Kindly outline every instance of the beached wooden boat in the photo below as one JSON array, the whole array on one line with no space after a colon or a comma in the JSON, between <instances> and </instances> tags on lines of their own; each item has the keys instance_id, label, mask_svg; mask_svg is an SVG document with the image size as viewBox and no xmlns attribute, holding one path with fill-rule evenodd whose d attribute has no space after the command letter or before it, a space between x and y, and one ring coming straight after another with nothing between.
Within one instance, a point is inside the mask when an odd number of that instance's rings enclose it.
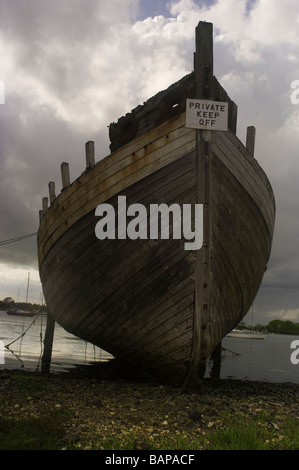
<instances>
[{"instance_id":1,"label":"beached wooden boat","mask_svg":"<svg viewBox=\"0 0 299 470\"><path fill-rule=\"evenodd\" d=\"M165 382L176 384L186 383L202 372L206 360L225 336L238 324L248 311L259 289L270 255L275 215L275 202L270 184L263 170L253 156L254 128L249 127L245 147L236 136L237 107L213 75L213 29L210 23L200 22L196 30L196 49L193 72L110 125L111 155L95 163L93 142L86 143L86 171L70 184L67 163L61 164L63 191L56 198L54 183L49 183L50 207L44 197L38 236L38 250L40 274L48 312L68 331L102 348L115 356L152 373ZM109 202L117 215L119 196L125 196L127 205L138 203L147 208L153 204L203 204L203 246L197 250L184 250L185 239L120 238L99 240L94 233L99 218L94 214L98 205ZM228 131L210 131L185 128L186 98L206 99L228 103Z\"/></svg>"}]
</instances>

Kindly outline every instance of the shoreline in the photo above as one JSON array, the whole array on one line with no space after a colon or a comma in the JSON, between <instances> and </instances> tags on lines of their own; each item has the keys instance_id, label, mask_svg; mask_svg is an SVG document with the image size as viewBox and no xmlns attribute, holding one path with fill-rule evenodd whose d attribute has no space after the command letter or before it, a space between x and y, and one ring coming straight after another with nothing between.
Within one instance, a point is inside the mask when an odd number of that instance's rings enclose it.
<instances>
[{"instance_id":1,"label":"shoreline","mask_svg":"<svg viewBox=\"0 0 299 470\"><path fill-rule=\"evenodd\" d=\"M47 444L50 450L153 450L193 450L213 450L225 445L217 442L226 432L234 430L239 440L242 433L246 430L250 439L255 438L255 442L233 444L245 449L249 446L254 450L261 448L271 450L299 449L299 411L298 406L299 384L242 381L233 379L200 379L189 390L157 383L147 378L135 376L134 372L121 374L113 368L105 367L90 368L86 366L81 370L65 373L43 375L39 372L0 370L0 388L2 395L0 406L0 421L5 432L1 431L0 449L10 449L19 424L33 423L37 426L51 422L53 426L51 433L57 435L55 443ZM14 448L21 449L32 444L35 451L42 445L37 436L35 442L28 443L24 442L14 443ZM228 440L233 441L232 435Z\"/></svg>"}]
</instances>

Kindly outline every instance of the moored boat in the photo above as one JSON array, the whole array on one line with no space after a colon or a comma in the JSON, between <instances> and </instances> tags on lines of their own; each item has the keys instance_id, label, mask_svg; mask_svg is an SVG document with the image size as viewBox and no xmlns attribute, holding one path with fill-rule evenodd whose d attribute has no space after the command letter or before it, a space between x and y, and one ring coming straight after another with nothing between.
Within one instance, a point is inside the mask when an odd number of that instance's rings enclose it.
<instances>
[{"instance_id":1,"label":"moored boat","mask_svg":"<svg viewBox=\"0 0 299 470\"><path fill-rule=\"evenodd\" d=\"M222 340L246 315L258 291L270 256L275 216L275 201L269 180L253 155L255 129L249 126L245 146L236 136L237 107L213 75L213 29L210 23L200 22L196 30L196 49L193 72L110 125L111 155L95 163L94 142L86 143L86 170L75 182L70 182L67 163L61 164L63 192L56 198L54 182L49 183L50 208L44 197L38 236L38 251L40 275L49 314L68 331L102 348L114 356L153 374L164 382L176 384L188 383L196 376L203 374L205 362ZM196 226L196 207L202 207L202 246L186 250L186 237L175 236L174 221L165 237L165 226L151 237L151 207L194 208L192 219ZM211 130L186 127L186 103L193 99L228 104L227 130Z\"/></svg>"},{"instance_id":2,"label":"moored boat","mask_svg":"<svg viewBox=\"0 0 299 470\"><path fill-rule=\"evenodd\" d=\"M32 317L36 315L36 313L19 309L15 308L17 309L11 309L7 311L7 314L10 315L19 316Z\"/></svg>"},{"instance_id":3,"label":"moored boat","mask_svg":"<svg viewBox=\"0 0 299 470\"><path fill-rule=\"evenodd\" d=\"M266 338L267 335L268 334L257 331L251 330L244 330L234 329L229 333L228 332L227 337L233 338L248 339L255 339L262 340Z\"/></svg>"}]
</instances>

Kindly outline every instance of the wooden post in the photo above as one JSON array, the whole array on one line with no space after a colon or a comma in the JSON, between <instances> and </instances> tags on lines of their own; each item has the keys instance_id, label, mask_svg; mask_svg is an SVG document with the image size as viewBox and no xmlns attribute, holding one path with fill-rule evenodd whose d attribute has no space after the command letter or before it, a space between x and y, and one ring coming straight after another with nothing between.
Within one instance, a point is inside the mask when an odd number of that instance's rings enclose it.
<instances>
[{"instance_id":1,"label":"wooden post","mask_svg":"<svg viewBox=\"0 0 299 470\"><path fill-rule=\"evenodd\" d=\"M195 65L196 87L196 99L204 99L213 100L213 23L200 22L199 23L196 29L196 42Z\"/></svg>"},{"instance_id":2,"label":"wooden post","mask_svg":"<svg viewBox=\"0 0 299 470\"><path fill-rule=\"evenodd\" d=\"M44 344L44 349L42 359L42 373L47 375L50 371L52 353L54 333L55 321L48 312L47 315L47 324L45 333ZM50 203L52 204L56 198L55 193L55 184L52 180L49 184L49 189ZM41 221L48 207L48 198L44 196L43 201L43 211L40 211L40 219Z\"/></svg>"},{"instance_id":3,"label":"wooden post","mask_svg":"<svg viewBox=\"0 0 299 470\"><path fill-rule=\"evenodd\" d=\"M246 146L247 150L249 151L252 156L254 156L255 142L255 140L256 130L254 126L249 126L247 127Z\"/></svg>"},{"instance_id":4,"label":"wooden post","mask_svg":"<svg viewBox=\"0 0 299 470\"><path fill-rule=\"evenodd\" d=\"M199 201L201 198L203 205L203 247L202 252L199 256L201 263L199 271L199 287L198 285L200 306L199 310L201 315L201 336L199 348L204 349L205 334L204 333L208 325L210 309L210 273L211 269L210 264L210 250L211 246L210 233L211 218L210 201L210 196L211 190L210 186L211 158L211 151L213 136L212 131L202 131L198 130L198 145L197 149L198 167L198 178L202 183L201 195L199 195ZM213 25L210 23L200 22L197 28L196 35L196 64L197 68L196 73L196 90L198 99L204 99L213 100L214 96L213 83ZM203 377L205 372L206 364L206 360L201 360L199 367L199 374Z\"/></svg>"},{"instance_id":5,"label":"wooden post","mask_svg":"<svg viewBox=\"0 0 299 470\"><path fill-rule=\"evenodd\" d=\"M192 356L189 375L184 383L187 384L192 380L192 376L204 377L206 366L206 360L201 360L201 351L204 347L205 336L204 332L208 324L210 292L210 170L211 148L213 135L211 131L196 130L197 146L196 154L197 176L197 203L203 204L203 249L196 252L195 309L194 320ZM196 99L205 99L212 100L214 96L213 93L213 24L205 22L199 22L196 31L196 51L194 57L194 63L196 86Z\"/></svg>"},{"instance_id":6,"label":"wooden post","mask_svg":"<svg viewBox=\"0 0 299 470\"><path fill-rule=\"evenodd\" d=\"M95 158L94 143L93 141L89 141L85 144L86 162L86 170L88 170L95 166Z\"/></svg>"},{"instance_id":7,"label":"wooden post","mask_svg":"<svg viewBox=\"0 0 299 470\"><path fill-rule=\"evenodd\" d=\"M55 182L49 182L49 190L50 204L52 205L55 199L56 199L55 188Z\"/></svg>"},{"instance_id":8,"label":"wooden post","mask_svg":"<svg viewBox=\"0 0 299 470\"><path fill-rule=\"evenodd\" d=\"M44 214L43 210L39 210L39 222L40 224L43 218Z\"/></svg>"},{"instance_id":9,"label":"wooden post","mask_svg":"<svg viewBox=\"0 0 299 470\"><path fill-rule=\"evenodd\" d=\"M222 346L222 342L220 342L213 352L212 354L213 364L210 374L210 377L213 378L220 378L221 368L221 356Z\"/></svg>"},{"instance_id":10,"label":"wooden post","mask_svg":"<svg viewBox=\"0 0 299 470\"><path fill-rule=\"evenodd\" d=\"M44 341L44 347L42 359L42 364L41 369L42 373L48 374L50 371L52 353L54 334L55 325L55 321L51 315L47 311L47 321L45 334ZM50 204L52 204L56 198L55 191L55 182L49 182L49 190ZM46 204L48 207L48 198L43 198L47 200Z\"/></svg>"},{"instance_id":11,"label":"wooden post","mask_svg":"<svg viewBox=\"0 0 299 470\"><path fill-rule=\"evenodd\" d=\"M50 372L51 359L52 355L52 350L54 334L55 321L48 311L47 316L47 322L44 341L44 349L42 359L42 373L46 373L46 374Z\"/></svg>"},{"instance_id":12,"label":"wooden post","mask_svg":"<svg viewBox=\"0 0 299 470\"><path fill-rule=\"evenodd\" d=\"M234 135L236 135L237 127L237 120L238 108L236 104L232 101L231 101L229 105L229 119L228 126L231 131Z\"/></svg>"},{"instance_id":13,"label":"wooden post","mask_svg":"<svg viewBox=\"0 0 299 470\"><path fill-rule=\"evenodd\" d=\"M62 189L64 189L68 186L70 185L70 179L69 168L69 164L65 162L64 161L61 165L61 171L62 185Z\"/></svg>"},{"instance_id":14,"label":"wooden post","mask_svg":"<svg viewBox=\"0 0 299 470\"><path fill-rule=\"evenodd\" d=\"M43 213L45 214L48 208L48 197L44 197L43 199L42 197L42 201Z\"/></svg>"}]
</instances>

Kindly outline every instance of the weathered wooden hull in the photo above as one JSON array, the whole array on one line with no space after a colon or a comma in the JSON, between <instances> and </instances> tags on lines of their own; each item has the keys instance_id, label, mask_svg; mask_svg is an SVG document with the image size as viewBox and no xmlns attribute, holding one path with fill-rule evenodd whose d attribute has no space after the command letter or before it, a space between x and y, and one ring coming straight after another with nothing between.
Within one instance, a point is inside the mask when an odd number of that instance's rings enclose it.
<instances>
[{"instance_id":1,"label":"weathered wooden hull","mask_svg":"<svg viewBox=\"0 0 299 470\"><path fill-rule=\"evenodd\" d=\"M38 249L41 279L48 311L68 331L102 348L115 356L153 373L165 382L180 384L197 374L200 364L204 362L228 332L232 330L247 313L259 289L270 254L275 215L275 205L272 189L266 176L257 162L233 133L233 124L227 132L214 131L209 143L209 204L205 203L205 187L201 188L203 174L207 171L204 157L205 133L185 128L185 112L180 110L177 114L165 118L160 124L151 126L127 144L120 143L111 155L98 163L62 191L43 215L38 234ZM128 205L138 202L148 208L151 204L204 204L204 245L200 250L190 251L184 249L184 239L132 239L99 240L95 235L96 222L95 209L99 204L110 202L116 209L119 195L126 196Z\"/></svg>"}]
</instances>

